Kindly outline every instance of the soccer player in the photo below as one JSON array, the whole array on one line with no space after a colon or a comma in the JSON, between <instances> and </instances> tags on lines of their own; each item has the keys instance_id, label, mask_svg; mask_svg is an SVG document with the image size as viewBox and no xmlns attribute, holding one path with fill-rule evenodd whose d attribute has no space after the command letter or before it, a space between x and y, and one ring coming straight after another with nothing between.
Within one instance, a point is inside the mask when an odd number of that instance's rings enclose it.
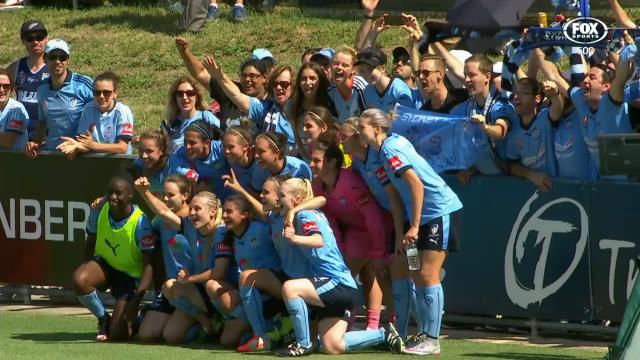
<instances>
[{"instance_id":1,"label":"soccer player","mask_svg":"<svg viewBox=\"0 0 640 360\"><path fill-rule=\"evenodd\" d=\"M510 132L507 137L507 158L511 174L528 179L543 191L550 191L552 184L552 178L557 176L557 164L554 151L552 149L554 145L553 130L554 124L561 119L563 107L563 100L554 82L545 80L544 89L535 79L523 78L518 81L514 97L516 116ZM541 102L543 89L545 97L551 101L550 107L538 110Z\"/></svg>"},{"instance_id":2,"label":"soccer player","mask_svg":"<svg viewBox=\"0 0 640 360\"><path fill-rule=\"evenodd\" d=\"M318 140L321 135L332 137L337 141L338 139L337 128L333 117L328 109L318 106L314 106L304 113L302 117L302 126L301 131L296 131L296 141L299 145L299 151L305 159L309 159L310 154L314 147L318 145ZM350 165L350 160L347 164Z\"/></svg>"},{"instance_id":3,"label":"soccer player","mask_svg":"<svg viewBox=\"0 0 640 360\"><path fill-rule=\"evenodd\" d=\"M347 332L347 319L353 309L354 299L357 295L357 288L354 280L343 259L328 221L322 212L311 210L296 212L294 221L284 223L283 239L298 247L303 256L309 263L309 271L304 278L287 280L283 285L282 294L288 311L292 318L296 341L287 347L275 352L280 356L300 356L312 353L313 349L309 327L309 307L313 308L318 322L318 334L322 349L325 354L338 354L356 351L386 342L392 351L401 352L404 344L391 324L381 329ZM279 188L280 213L285 216L288 211L313 196L310 180L295 178L284 182Z\"/></svg>"},{"instance_id":4,"label":"soccer player","mask_svg":"<svg viewBox=\"0 0 640 360\"><path fill-rule=\"evenodd\" d=\"M377 173L380 181L384 184L390 198L396 236L395 252L400 254L402 248L411 244L416 244L419 254L420 270L410 273L416 285L417 306L420 328L420 333L407 346L405 352L423 355L440 353L439 335L444 304L444 295L440 280L440 272L448 251L458 251L458 240L455 235L455 224L456 212L462 208L462 204L456 195L422 157L418 155L412 144L399 135L390 133L391 119L386 113L377 109L371 109L364 112L359 119L358 128L360 138L378 151L385 171Z\"/></svg>"},{"instance_id":5,"label":"soccer player","mask_svg":"<svg viewBox=\"0 0 640 360\"><path fill-rule=\"evenodd\" d=\"M238 181L243 188L247 189L251 189L252 176L255 169L259 166L254 156L254 140L253 136L246 125L244 126L235 126L227 128L223 137L223 147L224 155L237 177Z\"/></svg>"},{"instance_id":6,"label":"soccer player","mask_svg":"<svg viewBox=\"0 0 640 360\"><path fill-rule=\"evenodd\" d=\"M10 98L10 94L13 88L10 72L0 68L0 149L6 149L18 151L23 151L27 143L28 136L27 131L27 125L29 121L29 116L23 104Z\"/></svg>"},{"instance_id":7,"label":"soccer player","mask_svg":"<svg viewBox=\"0 0 640 360\"><path fill-rule=\"evenodd\" d=\"M37 89L40 84L49 77L49 70L47 64L44 50L48 40L48 34L47 30L42 22L38 20L27 20L21 25L20 38L25 48L27 56L21 58L9 65L8 70L17 94L17 100L23 104L29 116L28 126L26 128L31 140L35 136L36 130L39 124L38 109L38 102Z\"/></svg>"},{"instance_id":8,"label":"soccer player","mask_svg":"<svg viewBox=\"0 0 640 360\"><path fill-rule=\"evenodd\" d=\"M263 184L267 178L278 175L282 176L285 175L310 179L312 178L312 173L307 163L295 157L285 155L286 143L285 135L272 132L265 132L257 136L254 147L255 157L258 163L259 167L255 169L253 174L252 187L255 192L261 192Z\"/></svg>"},{"instance_id":9,"label":"soccer player","mask_svg":"<svg viewBox=\"0 0 640 360\"><path fill-rule=\"evenodd\" d=\"M204 97L204 89L190 77L180 77L173 82L168 93L164 120L161 124L161 128L168 133L171 139L172 152L176 152L184 143L184 138L185 130L195 121L201 120L214 127L220 130L220 120L211 112L207 108Z\"/></svg>"},{"instance_id":10,"label":"soccer player","mask_svg":"<svg viewBox=\"0 0 640 360\"><path fill-rule=\"evenodd\" d=\"M390 111L398 103L405 106L413 108L414 104L412 97L411 89L401 79L395 78L390 78L387 74L385 67L387 61L387 57L381 50L374 47L369 47L359 52L355 63L361 76L369 83L365 89L364 93L366 105L368 109L375 108L385 111Z\"/></svg>"},{"instance_id":11,"label":"soccer player","mask_svg":"<svg viewBox=\"0 0 640 360\"><path fill-rule=\"evenodd\" d=\"M140 136L139 141L139 157L133 161L133 167L136 178L142 176L147 177L150 183L150 190L155 196L160 197L163 192L163 185L167 177L173 172L170 166L169 159L171 155L170 140L165 132L159 129L145 130Z\"/></svg>"},{"instance_id":12,"label":"soccer player","mask_svg":"<svg viewBox=\"0 0 640 360\"><path fill-rule=\"evenodd\" d=\"M118 94L120 79L115 73L108 71L98 75L94 80L94 100L85 106L76 132L78 136L74 138L63 136L63 143L56 148L70 157L74 157L79 153L85 153L90 152L112 154L131 154L130 142L134 132L133 124L134 120L131 109L118 100Z\"/></svg>"},{"instance_id":13,"label":"soccer player","mask_svg":"<svg viewBox=\"0 0 640 360\"><path fill-rule=\"evenodd\" d=\"M367 108L364 99L364 90L368 83L360 76L355 75L355 70L356 52L353 48L344 47L337 50L335 55L332 60L331 67L333 83L328 89L328 94L336 109L338 122L342 122L350 117L357 116Z\"/></svg>"},{"instance_id":14,"label":"soccer player","mask_svg":"<svg viewBox=\"0 0 640 360\"><path fill-rule=\"evenodd\" d=\"M458 91L447 86L446 79L446 66L443 58L437 55L427 55L422 56L419 65L418 78L424 101L421 110L430 111L448 114L454 107L468 98L466 91Z\"/></svg>"},{"instance_id":15,"label":"soccer player","mask_svg":"<svg viewBox=\"0 0 640 360\"><path fill-rule=\"evenodd\" d=\"M204 184L211 191L220 199L225 199L229 192L225 188L221 176L229 173L229 164L223 153L223 146L222 141L213 139L212 129L209 124L202 120L198 120L189 124L184 133L184 144L170 159L171 168L176 172L200 184Z\"/></svg>"},{"instance_id":16,"label":"soccer player","mask_svg":"<svg viewBox=\"0 0 640 360\"><path fill-rule=\"evenodd\" d=\"M132 323L137 318L139 304L152 282L153 272L151 264L151 254L155 245L155 238L149 220L139 207L132 203L134 192L132 179L124 176L115 176L110 180L106 200L97 208L92 210L87 226L87 243L85 249L85 262L77 268L73 275L74 290L79 302L88 308L99 321L97 341L118 341L129 340L132 335ZM116 301L112 315L108 314L95 289L103 291L109 288Z\"/></svg>"},{"instance_id":17,"label":"soccer player","mask_svg":"<svg viewBox=\"0 0 640 360\"><path fill-rule=\"evenodd\" d=\"M70 53L68 44L64 40L55 39L47 42L45 49L48 67L50 71L50 77L47 81L43 81L38 88L38 97L39 109L38 117L40 122L33 139L28 144L26 150L28 156L35 158L38 151L42 146L46 135L45 150L55 151L57 146L62 142L62 136L70 137L75 136L82 112L86 104L93 100L93 82L90 78L68 69Z\"/></svg>"}]
</instances>

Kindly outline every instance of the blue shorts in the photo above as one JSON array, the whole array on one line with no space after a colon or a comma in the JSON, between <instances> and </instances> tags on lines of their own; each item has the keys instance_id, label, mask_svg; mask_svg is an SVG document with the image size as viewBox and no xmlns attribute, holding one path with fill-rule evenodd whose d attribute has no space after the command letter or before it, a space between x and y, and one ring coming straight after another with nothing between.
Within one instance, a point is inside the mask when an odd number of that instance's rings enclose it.
<instances>
[{"instance_id":1,"label":"blue shorts","mask_svg":"<svg viewBox=\"0 0 640 360\"><path fill-rule=\"evenodd\" d=\"M457 233L457 224L459 221L460 215L460 211L456 211L456 212L436 218L420 226L416 245L418 250L444 250L454 252L459 251L460 248L459 237Z\"/></svg>"},{"instance_id":2,"label":"blue shorts","mask_svg":"<svg viewBox=\"0 0 640 360\"><path fill-rule=\"evenodd\" d=\"M350 316L354 306L354 302L359 295L357 289L344 285L333 279L326 277L314 277L309 279L312 283L325 306L321 307L311 306L313 317L318 320L326 318L341 318L347 320Z\"/></svg>"},{"instance_id":3,"label":"blue shorts","mask_svg":"<svg viewBox=\"0 0 640 360\"><path fill-rule=\"evenodd\" d=\"M102 286L97 288L101 291L111 290L111 295L117 300L124 300L128 301L132 299L135 294L137 287L135 278L126 273L116 269L109 264L106 260L101 257L97 256L93 258L101 268L105 276L106 282Z\"/></svg>"}]
</instances>

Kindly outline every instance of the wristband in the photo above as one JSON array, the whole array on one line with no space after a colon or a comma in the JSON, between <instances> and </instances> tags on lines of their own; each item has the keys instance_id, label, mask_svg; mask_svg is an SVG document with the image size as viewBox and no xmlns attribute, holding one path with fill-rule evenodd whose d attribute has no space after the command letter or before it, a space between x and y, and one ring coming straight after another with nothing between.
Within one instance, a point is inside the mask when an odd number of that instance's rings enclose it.
<instances>
[{"instance_id":1,"label":"wristband","mask_svg":"<svg viewBox=\"0 0 640 360\"><path fill-rule=\"evenodd\" d=\"M374 20L375 18L375 16L365 15L367 14L363 15L363 19Z\"/></svg>"}]
</instances>

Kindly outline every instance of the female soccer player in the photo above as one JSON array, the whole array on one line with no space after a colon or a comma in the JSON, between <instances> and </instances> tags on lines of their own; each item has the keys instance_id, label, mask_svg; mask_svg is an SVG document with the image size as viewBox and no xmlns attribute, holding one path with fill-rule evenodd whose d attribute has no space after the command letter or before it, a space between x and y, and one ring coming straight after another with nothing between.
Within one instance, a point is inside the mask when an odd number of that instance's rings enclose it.
<instances>
[{"instance_id":1,"label":"female soccer player","mask_svg":"<svg viewBox=\"0 0 640 360\"><path fill-rule=\"evenodd\" d=\"M320 141L311 154L311 167L314 174L313 187L315 194L326 197L326 204L322 209L330 221L331 227L338 240L346 261L353 276L359 274L363 283L368 312L367 329L378 329L383 296L381 286L385 278L379 278L378 274L385 274L385 262L388 258L390 241L392 234L392 223L386 212L379 206L358 174L352 170L342 168L343 155L336 142L326 142Z\"/></svg>"},{"instance_id":2,"label":"female soccer player","mask_svg":"<svg viewBox=\"0 0 640 360\"><path fill-rule=\"evenodd\" d=\"M309 155L316 144L319 136L324 133L330 133L338 137L334 119L328 109L318 106L312 106L309 110L305 111L302 117L301 128L295 132L296 142L298 144L299 152L304 158L308 159Z\"/></svg>"},{"instance_id":3,"label":"female soccer player","mask_svg":"<svg viewBox=\"0 0 640 360\"><path fill-rule=\"evenodd\" d=\"M318 331L323 353L338 354L354 351L386 342L396 352L402 352L402 341L391 324L387 327L374 330L347 332L347 322L344 318L349 316L353 308L353 302L357 294L357 288L354 280L345 264L328 221L320 211L298 211L293 222L285 222L282 236L284 240L298 247L303 256L309 263L309 271L305 277L286 281L283 286L282 293L288 312L292 316L296 342L287 347L276 351L279 356L302 356L313 352L309 327L309 305L313 307L319 320ZM288 211L313 196L310 180L293 178L284 182L279 188L280 214L285 216Z\"/></svg>"},{"instance_id":4,"label":"female soccer player","mask_svg":"<svg viewBox=\"0 0 640 360\"><path fill-rule=\"evenodd\" d=\"M27 128L29 121L29 116L23 104L10 98L10 94L13 88L13 86L9 72L0 68L0 149L7 149L19 151L24 151L28 139Z\"/></svg>"},{"instance_id":5,"label":"female soccer player","mask_svg":"<svg viewBox=\"0 0 640 360\"><path fill-rule=\"evenodd\" d=\"M171 148L172 152L176 152L184 143L184 134L187 127L195 121L201 120L218 129L220 128L220 122L218 118L209 111L205 100L205 96L203 87L190 77L183 76L177 79L172 83L167 96L167 101L164 120L161 124L161 128L168 133L171 139Z\"/></svg>"},{"instance_id":6,"label":"female soccer player","mask_svg":"<svg viewBox=\"0 0 640 360\"><path fill-rule=\"evenodd\" d=\"M152 282L153 270L151 264L151 253L154 248L155 238L146 215L133 203L134 189L131 179L124 176L115 176L110 180L106 199L98 208L93 209L87 225L87 244L85 250L85 261L73 274L74 291L80 303L87 307L98 319L98 329L97 341L121 341L130 339L132 335L132 323L137 318L139 304ZM116 301L113 314L109 316L95 289L104 291L109 288Z\"/></svg>"},{"instance_id":7,"label":"female soccer player","mask_svg":"<svg viewBox=\"0 0 640 360\"><path fill-rule=\"evenodd\" d=\"M123 104L118 98L120 79L115 73L108 71L100 74L94 79L93 88L94 100L86 105L82 113L75 138L62 136L63 142L56 148L71 158L75 157L78 153L86 153L90 152L112 154L131 154L130 142L133 136L133 124L134 120L132 112L129 107Z\"/></svg>"},{"instance_id":8,"label":"female soccer player","mask_svg":"<svg viewBox=\"0 0 640 360\"><path fill-rule=\"evenodd\" d=\"M223 137L223 148L224 154L228 161L242 187L246 189L251 189L252 174L258 166L254 156L254 138L246 124L244 123L240 126L235 126L227 128Z\"/></svg>"},{"instance_id":9,"label":"female soccer player","mask_svg":"<svg viewBox=\"0 0 640 360\"><path fill-rule=\"evenodd\" d=\"M133 167L136 177L145 176L150 183L150 190L156 197L160 197L163 192L163 185L167 177L173 172L170 165L169 160L171 154L170 145L170 140L166 134L161 129L145 130L140 136L139 141L139 157L133 161Z\"/></svg>"},{"instance_id":10,"label":"female soccer player","mask_svg":"<svg viewBox=\"0 0 640 360\"><path fill-rule=\"evenodd\" d=\"M254 148L255 156L259 166L253 173L252 187L257 192L261 192L264 181L269 177L277 175L286 175L311 179L312 175L309 166L303 161L292 156L285 155L286 151L286 138L284 134L279 134L272 132L268 132L257 135Z\"/></svg>"},{"instance_id":11,"label":"female soccer player","mask_svg":"<svg viewBox=\"0 0 640 360\"><path fill-rule=\"evenodd\" d=\"M359 135L362 140L379 151L385 171L377 173L380 181L384 184L390 199L396 234L396 253L403 247L415 243L419 252L421 269L411 274L416 285L417 297L417 310L421 325L420 333L407 347L405 352L413 354L440 354L439 336L444 299L442 287L440 283L440 271L448 251L456 251L458 247L454 224L455 212L462 208L462 204L456 195L417 152L409 141L396 134L388 133L391 125L391 119L384 111L377 109L369 109L360 116L358 126Z\"/></svg>"},{"instance_id":12,"label":"female soccer player","mask_svg":"<svg viewBox=\"0 0 640 360\"><path fill-rule=\"evenodd\" d=\"M157 246L161 249L164 266L164 281L177 278L178 272L183 266L179 261L188 257L189 247L188 240L175 229L165 222L161 217L157 216L152 220L152 227L158 238ZM152 342L162 339L165 326L175 309L169 302L165 296L160 292L153 303L146 309L138 334L141 342ZM189 216L189 202L193 192L193 183L181 175L173 174L168 177L163 185L164 201L168 208L183 220ZM158 267L155 272L162 271Z\"/></svg>"}]
</instances>

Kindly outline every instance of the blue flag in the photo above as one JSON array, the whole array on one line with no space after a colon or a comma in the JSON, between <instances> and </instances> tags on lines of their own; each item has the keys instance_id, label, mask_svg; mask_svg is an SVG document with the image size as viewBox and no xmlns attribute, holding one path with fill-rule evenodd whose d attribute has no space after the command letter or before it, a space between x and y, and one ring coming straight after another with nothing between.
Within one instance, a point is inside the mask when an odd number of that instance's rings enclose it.
<instances>
[{"instance_id":1,"label":"blue flag","mask_svg":"<svg viewBox=\"0 0 640 360\"><path fill-rule=\"evenodd\" d=\"M396 104L395 109L397 116L392 125L391 131L407 138L414 146L419 155L425 158L437 174L447 170L454 170L467 169L476 163L487 144L487 138L480 125L473 122L470 118L432 112L422 111Z\"/></svg>"}]
</instances>

